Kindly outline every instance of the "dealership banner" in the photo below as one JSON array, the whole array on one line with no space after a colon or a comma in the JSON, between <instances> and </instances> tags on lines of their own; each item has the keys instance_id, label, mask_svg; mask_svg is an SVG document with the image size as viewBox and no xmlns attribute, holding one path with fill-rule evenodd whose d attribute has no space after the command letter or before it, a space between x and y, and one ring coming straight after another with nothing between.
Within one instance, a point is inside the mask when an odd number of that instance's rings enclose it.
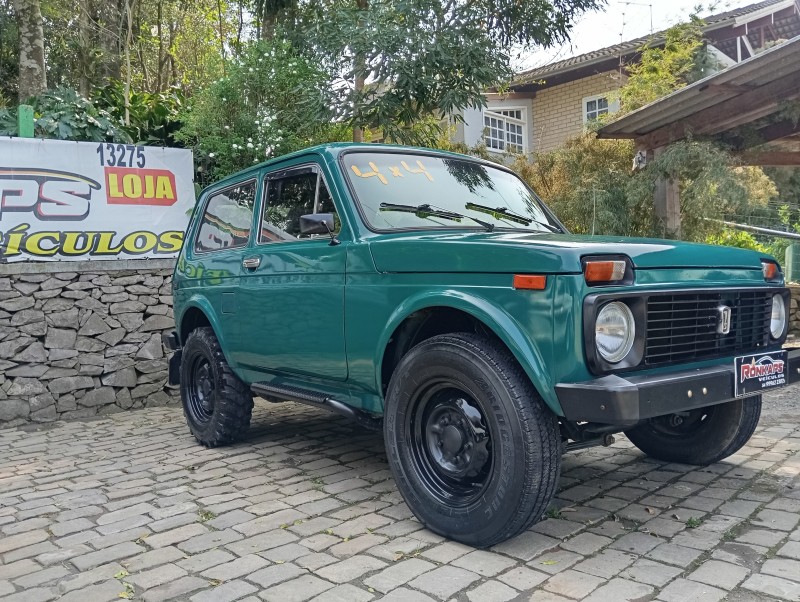
<instances>
[{"instance_id":1,"label":"dealership banner","mask_svg":"<svg viewBox=\"0 0 800 602\"><path fill-rule=\"evenodd\" d=\"M190 213L195 203L192 154L190 150L116 144L13 138L0 138L0 261L162 258L175 256L180 249Z\"/></svg>"}]
</instances>

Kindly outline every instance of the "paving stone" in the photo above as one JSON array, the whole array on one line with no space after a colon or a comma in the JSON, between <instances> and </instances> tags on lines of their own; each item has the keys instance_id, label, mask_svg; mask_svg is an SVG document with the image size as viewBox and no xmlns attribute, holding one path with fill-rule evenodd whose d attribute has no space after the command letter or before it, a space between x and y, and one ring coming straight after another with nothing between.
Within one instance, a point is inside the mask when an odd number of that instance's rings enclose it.
<instances>
[{"instance_id":1,"label":"paving stone","mask_svg":"<svg viewBox=\"0 0 800 602\"><path fill-rule=\"evenodd\" d=\"M647 559L638 559L629 567L621 572L619 576L623 578L646 584L652 585L656 587L662 587L671 580L683 572L681 569L663 564Z\"/></svg>"},{"instance_id":2,"label":"paving stone","mask_svg":"<svg viewBox=\"0 0 800 602\"><path fill-rule=\"evenodd\" d=\"M685 602L688 600L701 600L704 602L716 602L723 599L727 595L726 591L708 585L680 578L672 582L658 594L658 599L667 602Z\"/></svg>"},{"instance_id":3,"label":"paving stone","mask_svg":"<svg viewBox=\"0 0 800 602\"><path fill-rule=\"evenodd\" d=\"M635 555L615 550L606 550L601 553L591 557L573 566L574 569L582 572L609 579L633 563L636 559Z\"/></svg>"},{"instance_id":4,"label":"paving stone","mask_svg":"<svg viewBox=\"0 0 800 602\"><path fill-rule=\"evenodd\" d=\"M268 602L302 602L311 599L328 590L335 586L330 583L312 575L304 575L300 577L268 588L260 594L262 598Z\"/></svg>"},{"instance_id":5,"label":"paving stone","mask_svg":"<svg viewBox=\"0 0 800 602\"><path fill-rule=\"evenodd\" d=\"M421 556L440 563L448 563L472 551L472 547L456 542L448 541L423 552Z\"/></svg>"},{"instance_id":6,"label":"paving stone","mask_svg":"<svg viewBox=\"0 0 800 602\"><path fill-rule=\"evenodd\" d=\"M654 589L648 585L619 578L615 578L598 588L591 594L587 597L583 598L583 602L607 602L611 601L618 602L638 602L653 594Z\"/></svg>"},{"instance_id":7,"label":"paving stone","mask_svg":"<svg viewBox=\"0 0 800 602\"><path fill-rule=\"evenodd\" d=\"M748 543L760 546L769 547L776 545L785 538L786 534L784 532L776 531L772 531L764 529L750 529L737 536L737 542Z\"/></svg>"},{"instance_id":8,"label":"paving stone","mask_svg":"<svg viewBox=\"0 0 800 602\"><path fill-rule=\"evenodd\" d=\"M485 577L491 577L514 565L515 561L506 557L484 551L478 550L455 559L451 564L471 571L476 572Z\"/></svg>"},{"instance_id":9,"label":"paving stone","mask_svg":"<svg viewBox=\"0 0 800 602\"><path fill-rule=\"evenodd\" d=\"M544 552L554 549L559 546L560 542L553 538L537 533L531 531L527 531L514 538L491 548L492 551L499 552L527 562Z\"/></svg>"},{"instance_id":10,"label":"paving stone","mask_svg":"<svg viewBox=\"0 0 800 602\"><path fill-rule=\"evenodd\" d=\"M145 549L133 542L125 542L104 549L71 559L72 564L81 571L87 570L108 562L118 560L136 555L141 552L145 551Z\"/></svg>"},{"instance_id":11,"label":"paving stone","mask_svg":"<svg viewBox=\"0 0 800 602\"><path fill-rule=\"evenodd\" d=\"M197 577L191 576L187 576L152 589L146 592L142 595L142 599L146 602L162 602L166 600L171 600L198 590L208 587L208 582Z\"/></svg>"},{"instance_id":12,"label":"paving stone","mask_svg":"<svg viewBox=\"0 0 800 602\"><path fill-rule=\"evenodd\" d=\"M225 581L240 578L267 566L270 562L259 556L254 554L244 556L227 563L220 564L203 572L201 576L211 579L215 579Z\"/></svg>"},{"instance_id":13,"label":"paving stone","mask_svg":"<svg viewBox=\"0 0 800 602\"><path fill-rule=\"evenodd\" d=\"M789 541L782 547L778 550L777 554L780 556L785 556L796 560L800 560L800 543L793 541ZM0 567L0 571L2 571L2 567Z\"/></svg>"},{"instance_id":14,"label":"paving stone","mask_svg":"<svg viewBox=\"0 0 800 602\"><path fill-rule=\"evenodd\" d=\"M748 569L734 564L712 560L707 560L696 570L690 574L686 578L727 590L735 589L747 576L750 572Z\"/></svg>"},{"instance_id":15,"label":"paving stone","mask_svg":"<svg viewBox=\"0 0 800 602\"><path fill-rule=\"evenodd\" d=\"M278 564L267 567L249 575L247 579L259 585L264 588L269 588L274 585L302 575L306 573L306 571L289 562L284 564ZM346 581L349 579L344 579L341 581Z\"/></svg>"},{"instance_id":16,"label":"paving stone","mask_svg":"<svg viewBox=\"0 0 800 602\"><path fill-rule=\"evenodd\" d=\"M526 567L516 567L498 576L498 580L518 590L529 590L535 587L547 579L548 575L531 569Z\"/></svg>"},{"instance_id":17,"label":"paving stone","mask_svg":"<svg viewBox=\"0 0 800 602\"><path fill-rule=\"evenodd\" d=\"M573 570L571 569L554 575L541 586L546 590L555 594L572 598L583 598L589 594L604 582L604 580L595 576Z\"/></svg>"},{"instance_id":18,"label":"paving stone","mask_svg":"<svg viewBox=\"0 0 800 602\"><path fill-rule=\"evenodd\" d=\"M174 547L170 546L149 551L129 559L122 561L119 563L131 573L141 571L159 565L175 561L184 558L184 553Z\"/></svg>"},{"instance_id":19,"label":"paving stone","mask_svg":"<svg viewBox=\"0 0 800 602\"><path fill-rule=\"evenodd\" d=\"M795 601L800 599L800 583L769 575L755 574L748 578L741 586L745 589L750 590L771 596L775 596L782 599Z\"/></svg>"},{"instance_id":20,"label":"paving stone","mask_svg":"<svg viewBox=\"0 0 800 602\"><path fill-rule=\"evenodd\" d=\"M528 563L529 567L551 574L555 574L564 570L583 560L584 556L563 550L558 550L545 553L538 558Z\"/></svg>"},{"instance_id":21,"label":"paving stone","mask_svg":"<svg viewBox=\"0 0 800 602\"><path fill-rule=\"evenodd\" d=\"M775 576L794 581L800 582L800 561L783 558L770 558L764 563L761 569L761 573Z\"/></svg>"},{"instance_id":22,"label":"paving stone","mask_svg":"<svg viewBox=\"0 0 800 602\"><path fill-rule=\"evenodd\" d=\"M670 564L686 567L696 560L702 553L698 550L677 545L670 543L665 543L658 546L646 554L648 558Z\"/></svg>"},{"instance_id":23,"label":"paving stone","mask_svg":"<svg viewBox=\"0 0 800 602\"><path fill-rule=\"evenodd\" d=\"M223 550L214 549L200 554L191 556L176 563L182 568L192 573L198 573L215 566L235 560L236 556Z\"/></svg>"},{"instance_id":24,"label":"paving stone","mask_svg":"<svg viewBox=\"0 0 800 602\"><path fill-rule=\"evenodd\" d=\"M231 602L258 591L258 588L242 580L236 580L221 584L209 590L204 591L194 595L189 599L193 602Z\"/></svg>"},{"instance_id":25,"label":"paving stone","mask_svg":"<svg viewBox=\"0 0 800 602\"><path fill-rule=\"evenodd\" d=\"M506 602L512 600L518 596L518 592L505 584L494 580L490 580L480 585L467 593L467 598L472 602Z\"/></svg>"},{"instance_id":26,"label":"paving stone","mask_svg":"<svg viewBox=\"0 0 800 602\"><path fill-rule=\"evenodd\" d=\"M354 580L366 573L378 570L387 566L387 564L379 559L364 555L358 555L328 566L322 568L317 571L317 575L335 583L342 583Z\"/></svg>"},{"instance_id":27,"label":"paving stone","mask_svg":"<svg viewBox=\"0 0 800 602\"><path fill-rule=\"evenodd\" d=\"M634 532L623 536L610 544L609 548L639 555L645 554L664 541L648 533Z\"/></svg>"},{"instance_id":28,"label":"paving stone","mask_svg":"<svg viewBox=\"0 0 800 602\"><path fill-rule=\"evenodd\" d=\"M42 566L30 559L24 559L16 562L4 565L0 565L0 580L9 580L40 570Z\"/></svg>"},{"instance_id":29,"label":"paving stone","mask_svg":"<svg viewBox=\"0 0 800 602\"><path fill-rule=\"evenodd\" d=\"M800 520L800 516L795 513L765 509L758 513L755 518L751 523L754 527L762 527L766 529L784 531L790 531L795 528Z\"/></svg>"},{"instance_id":30,"label":"paving stone","mask_svg":"<svg viewBox=\"0 0 800 602\"><path fill-rule=\"evenodd\" d=\"M380 599L383 602L434 602L434 598L432 598L419 592L404 588L399 588Z\"/></svg>"},{"instance_id":31,"label":"paving stone","mask_svg":"<svg viewBox=\"0 0 800 602\"><path fill-rule=\"evenodd\" d=\"M603 547L613 542L610 538L597 535L593 533L582 533L560 544L562 548L579 554L586 555L595 553Z\"/></svg>"},{"instance_id":32,"label":"paving stone","mask_svg":"<svg viewBox=\"0 0 800 602\"><path fill-rule=\"evenodd\" d=\"M374 595L351 584L342 584L328 590L312 599L315 602L366 602L373 599Z\"/></svg>"},{"instance_id":33,"label":"paving stone","mask_svg":"<svg viewBox=\"0 0 800 602\"><path fill-rule=\"evenodd\" d=\"M473 572L460 568L448 566L444 566L419 576L407 584L411 587L420 590L443 600L468 587L474 582L479 580L480 576Z\"/></svg>"},{"instance_id":34,"label":"paving stone","mask_svg":"<svg viewBox=\"0 0 800 602\"><path fill-rule=\"evenodd\" d=\"M81 590L90 585L111 579L116 575L124 572L123 567L119 563L111 562L77 574L63 579L57 584L57 588L60 592L64 593L76 590Z\"/></svg>"},{"instance_id":35,"label":"paving stone","mask_svg":"<svg viewBox=\"0 0 800 602\"><path fill-rule=\"evenodd\" d=\"M114 579L109 579L101 583L86 587L80 590L70 592L59 598L59 602L108 602L121 600L119 594L125 591L124 586L118 581Z\"/></svg>"},{"instance_id":36,"label":"paving stone","mask_svg":"<svg viewBox=\"0 0 800 602\"><path fill-rule=\"evenodd\" d=\"M8 536L0 538L0 554L13 550L28 547L47 540L49 536L47 532L43 530L35 530Z\"/></svg>"},{"instance_id":37,"label":"paving stone","mask_svg":"<svg viewBox=\"0 0 800 602\"><path fill-rule=\"evenodd\" d=\"M364 584L377 590L384 593L390 592L396 588L405 584L422 574L436 568L435 564L416 558L403 560L364 580Z\"/></svg>"},{"instance_id":38,"label":"paving stone","mask_svg":"<svg viewBox=\"0 0 800 602\"><path fill-rule=\"evenodd\" d=\"M169 563L126 577L126 581L129 581L138 587L146 590L179 579L187 574L185 570L174 564Z\"/></svg>"},{"instance_id":39,"label":"paving stone","mask_svg":"<svg viewBox=\"0 0 800 602\"><path fill-rule=\"evenodd\" d=\"M55 566L22 576L17 578L13 581L16 586L26 589L50 583L59 579L69 574L69 570L62 566Z\"/></svg>"},{"instance_id":40,"label":"paving stone","mask_svg":"<svg viewBox=\"0 0 800 602\"><path fill-rule=\"evenodd\" d=\"M243 539L242 535L232 529L228 529L221 531L214 531L202 534L177 544L177 547L187 553L193 554L222 546L229 543Z\"/></svg>"},{"instance_id":41,"label":"paving stone","mask_svg":"<svg viewBox=\"0 0 800 602\"><path fill-rule=\"evenodd\" d=\"M146 540L146 544L152 548L156 548L173 545L183 542L200 535L208 534L209 530L201 524L195 523L180 527L154 535L149 536Z\"/></svg>"}]
</instances>

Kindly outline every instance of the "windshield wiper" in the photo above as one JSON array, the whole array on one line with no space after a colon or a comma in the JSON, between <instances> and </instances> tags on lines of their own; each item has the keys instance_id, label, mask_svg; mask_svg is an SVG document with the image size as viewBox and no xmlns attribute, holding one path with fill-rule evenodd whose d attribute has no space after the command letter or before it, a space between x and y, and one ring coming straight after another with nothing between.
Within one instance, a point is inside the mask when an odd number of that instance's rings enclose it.
<instances>
[{"instance_id":1,"label":"windshield wiper","mask_svg":"<svg viewBox=\"0 0 800 602\"><path fill-rule=\"evenodd\" d=\"M526 226L535 223L544 227L553 232L560 232L560 230L553 225L520 215L510 211L505 207L500 207L494 208L469 202L465 206L466 209L473 210L489 214L498 219L505 219L508 221L514 221L522 224Z\"/></svg>"},{"instance_id":2,"label":"windshield wiper","mask_svg":"<svg viewBox=\"0 0 800 602\"><path fill-rule=\"evenodd\" d=\"M381 203L379 207L381 211L395 211L413 213L417 216L422 218L435 217L452 220L459 222L465 218L469 219L481 225L489 232L494 231L494 224L466 215L434 207L429 204L411 205L385 203Z\"/></svg>"}]
</instances>

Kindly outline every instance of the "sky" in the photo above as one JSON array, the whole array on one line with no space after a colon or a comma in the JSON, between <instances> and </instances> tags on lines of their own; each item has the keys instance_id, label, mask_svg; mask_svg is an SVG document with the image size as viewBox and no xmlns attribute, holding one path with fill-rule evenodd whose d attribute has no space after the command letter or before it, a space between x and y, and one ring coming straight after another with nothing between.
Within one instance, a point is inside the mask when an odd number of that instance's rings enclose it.
<instances>
[{"instance_id":1,"label":"sky","mask_svg":"<svg viewBox=\"0 0 800 602\"><path fill-rule=\"evenodd\" d=\"M652 12L652 30L657 32L685 20L698 4L700 0L639 0L630 2L618 0L608 0L604 11L586 13L574 27L570 43L562 46L532 53L528 52L514 60L513 65L516 70L529 69L635 38L648 35L651 31L651 10ZM700 17L752 4L760 0L720 0L711 11L705 9L699 13ZM701 3L708 5L708 1Z\"/></svg>"}]
</instances>

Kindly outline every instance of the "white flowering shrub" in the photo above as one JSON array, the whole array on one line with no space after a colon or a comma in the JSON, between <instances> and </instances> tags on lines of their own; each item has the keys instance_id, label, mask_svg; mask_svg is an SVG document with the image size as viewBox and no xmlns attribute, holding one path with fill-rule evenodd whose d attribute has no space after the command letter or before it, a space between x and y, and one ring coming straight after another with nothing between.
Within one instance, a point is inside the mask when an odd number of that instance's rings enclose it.
<instances>
[{"instance_id":1,"label":"white flowering shrub","mask_svg":"<svg viewBox=\"0 0 800 602\"><path fill-rule=\"evenodd\" d=\"M297 54L289 43L276 39L257 42L247 47L240 57L228 63L226 77L216 81L196 95L181 117L183 125L176 138L194 149L201 182L209 183L244 168L271 158L323 142L345 140L349 133L347 126L333 123L329 91L330 87L323 72Z\"/></svg>"}]
</instances>

